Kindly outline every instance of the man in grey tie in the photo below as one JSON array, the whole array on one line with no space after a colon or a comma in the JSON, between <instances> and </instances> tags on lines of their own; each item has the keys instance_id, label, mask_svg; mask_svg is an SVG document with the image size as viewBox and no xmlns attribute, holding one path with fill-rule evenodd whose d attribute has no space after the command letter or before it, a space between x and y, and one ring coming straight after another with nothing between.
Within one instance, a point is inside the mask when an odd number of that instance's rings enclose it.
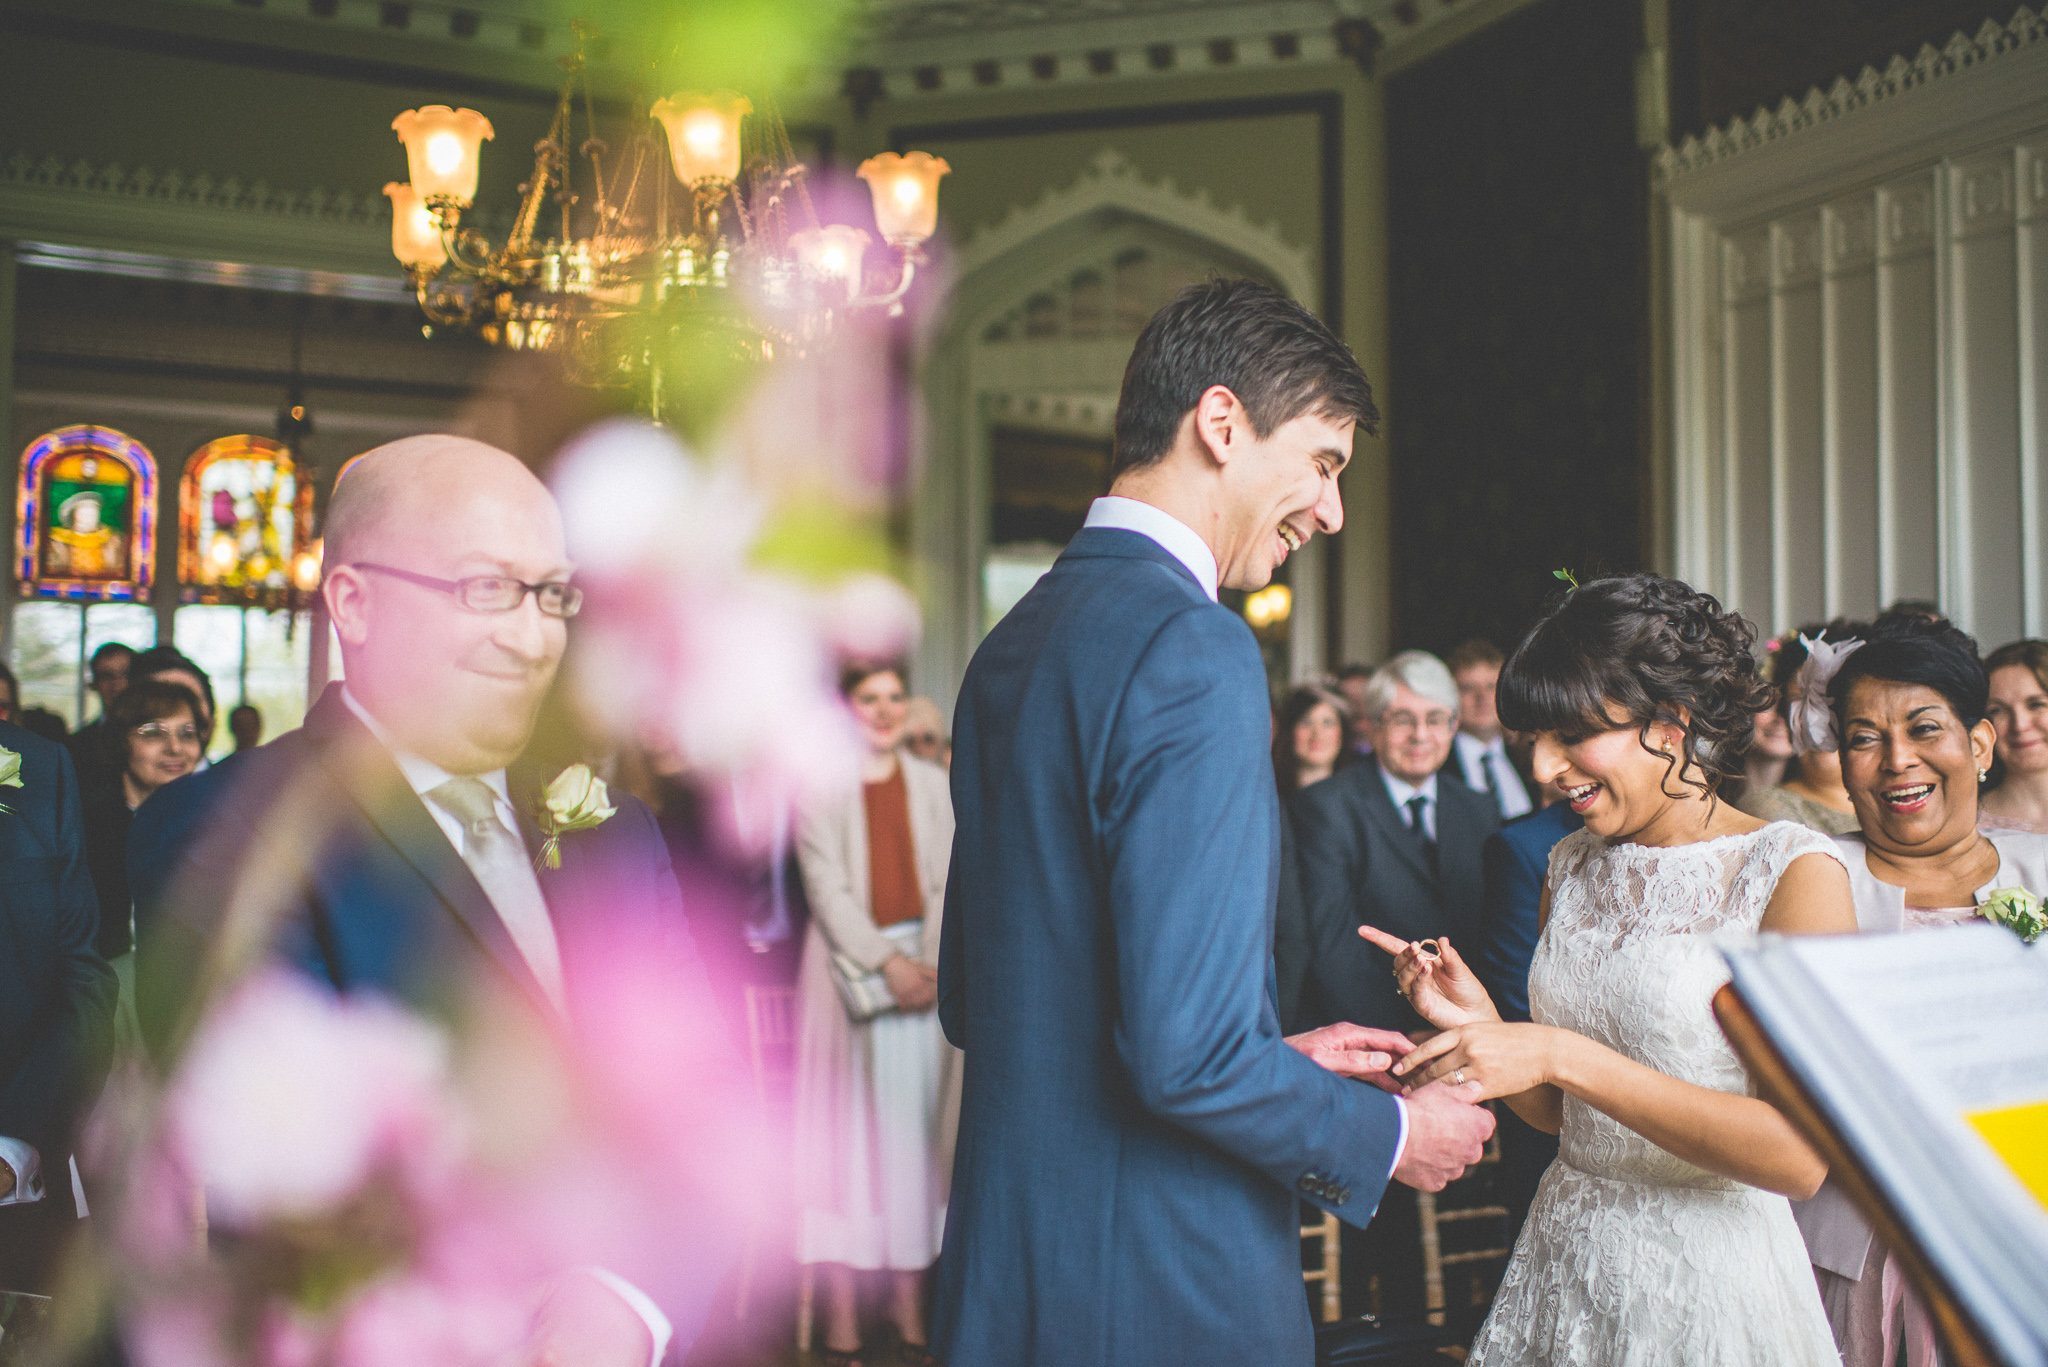
<instances>
[{"instance_id":1,"label":"man in grey tie","mask_svg":"<svg viewBox=\"0 0 2048 1367\"><path fill-rule=\"evenodd\" d=\"M648 810L624 796L609 821L563 839L560 869L537 869L539 792L559 765L535 766L529 754L543 700L555 677L582 594L573 584L558 511L546 487L512 455L466 438L425 435L381 446L348 469L328 508L323 597L339 643L346 681L327 688L300 729L163 791L137 812L129 859L150 966L137 990L145 1036L160 1053L173 1049L199 1007L191 986L212 945L220 908L270 875L277 894L262 900L274 956L343 991L376 990L432 1012L464 982L521 995L543 1017L575 1016L578 933L603 918L631 915L636 944L673 956L687 987L698 986L672 867ZM541 1319L533 1360L603 1367L647 1367L695 1336L704 1305L656 1307L628 1283L596 1272L562 1277Z\"/></svg>"}]
</instances>

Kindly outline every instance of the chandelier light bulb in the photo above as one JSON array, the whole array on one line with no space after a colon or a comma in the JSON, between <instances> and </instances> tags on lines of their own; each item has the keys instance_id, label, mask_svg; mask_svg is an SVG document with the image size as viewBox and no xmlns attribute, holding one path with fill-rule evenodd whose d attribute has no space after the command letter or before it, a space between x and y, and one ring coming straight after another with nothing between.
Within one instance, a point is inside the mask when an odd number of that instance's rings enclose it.
<instances>
[{"instance_id":1,"label":"chandelier light bulb","mask_svg":"<svg viewBox=\"0 0 2048 1367\"><path fill-rule=\"evenodd\" d=\"M403 267L432 272L446 264L447 254L439 224L413 187L403 182L389 182L383 192L391 202L393 217L391 247L394 256Z\"/></svg>"},{"instance_id":2,"label":"chandelier light bulb","mask_svg":"<svg viewBox=\"0 0 2048 1367\"><path fill-rule=\"evenodd\" d=\"M477 111L430 105L401 113L391 124L407 153L411 186L424 204L445 197L466 207L474 202L478 183L481 141L495 137L490 121Z\"/></svg>"},{"instance_id":3,"label":"chandelier light bulb","mask_svg":"<svg viewBox=\"0 0 2048 1367\"><path fill-rule=\"evenodd\" d=\"M679 91L653 104L650 115L662 124L669 142L673 169L680 183L693 188L710 183L737 181L741 168L743 119L754 111L747 98L727 91L706 95Z\"/></svg>"},{"instance_id":4,"label":"chandelier light bulb","mask_svg":"<svg viewBox=\"0 0 2048 1367\"><path fill-rule=\"evenodd\" d=\"M790 234L789 245L806 276L833 287L849 300L857 296L862 282L864 257L871 238L864 230L845 225L829 225Z\"/></svg>"},{"instance_id":5,"label":"chandelier light bulb","mask_svg":"<svg viewBox=\"0 0 2048 1367\"><path fill-rule=\"evenodd\" d=\"M920 246L935 233L937 218L938 181L951 170L944 160L920 150L905 154L890 152L870 157L859 166L857 174L869 183L877 225L884 239L897 247L908 248Z\"/></svg>"}]
</instances>

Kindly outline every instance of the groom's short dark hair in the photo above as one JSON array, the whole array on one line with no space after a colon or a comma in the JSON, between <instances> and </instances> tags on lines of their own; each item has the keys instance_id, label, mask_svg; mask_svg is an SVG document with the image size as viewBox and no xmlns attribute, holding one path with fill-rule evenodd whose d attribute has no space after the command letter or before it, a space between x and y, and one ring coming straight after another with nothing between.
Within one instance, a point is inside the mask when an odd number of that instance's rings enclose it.
<instances>
[{"instance_id":1,"label":"groom's short dark hair","mask_svg":"<svg viewBox=\"0 0 2048 1367\"><path fill-rule=\"evenodd\" d=\"M1367 435L1377 434L1378 415L1368 379L1345 343L1312 313L1273 287L1248 279L1213 279L1184 289L1157 312L1142 331L1126 369L1115 420L1111 477L1150 465L1166 456L1183 418L1211 385L1227 386L1243 404L1255 432L1261 437L1308 411L1337 420L1351 420Z\"/></svg>"}]
</instances>

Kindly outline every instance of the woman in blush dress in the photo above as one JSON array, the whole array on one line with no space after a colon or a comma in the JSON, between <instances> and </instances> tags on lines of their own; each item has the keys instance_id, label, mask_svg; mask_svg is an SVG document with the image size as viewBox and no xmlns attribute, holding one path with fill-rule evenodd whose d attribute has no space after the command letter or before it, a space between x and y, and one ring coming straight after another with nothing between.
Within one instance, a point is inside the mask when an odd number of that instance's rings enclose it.
<instances>
[{"instance_id":1,"label":"woman in blush dress","mask_svg":"<svg viewBox=\"0 0 2048 1367\"><path fill-rule=\"evenodd\" d=\"M1710 998L1728 977L1719 949L1731 935L1846 932L1855 926L1841 853L1830 838L1792 823L1762 823L1717 798L1771 694L1757 673L1751 627L1708 596L1657 575L1633 575L1575 587L1514 653L1500 680L1502 723L1534 736L1534 777L1559 791L1586 823L1553 848L1529 982L1532 1023L1503 1023L1484 989L1449 943L1403 943L1368 926L1360 932L1394 956L1394 972L1416 1010L1442 1030L1395 1066L1411 1087L1446 1078L1476 1100L1500 1096L1533 1127L1561 1136L1559 1157L1545 1173L1470 1362L1475 1367L1834 1367L1838 1359L1787 1198L1813 1195L1826 1168L1777 1109L1757 1096L1712 1016Z\"/></svg>"},{"instance_id":2,"label":"woman in blush dress","mask_svg":"<svg viewBox=\"0 0 2048 1367\"><path fill-rule=\"evenodd\" d=\"M923 1274L937 1258L944 1222L958 1104L957 1054L944 1039L934 1010L940 921L954 826L947 776L940 767L902 752L906 698L901 668L884 665L851 667L840 682L869 747L862 788L836 810L802 821L797 832L797 855L813 916L800 965L795 1123L799 1262L822 1267L826 1367L878 1367L880 1359L862 1348L856 1273L887 1273L898 1360L907 1367L931 1363L923 1311ZM834 981L836 955L862 974L880 974L896 1008L862 1022L853 1020Z\"/></svg>"},{"instance_id":3,"label":"woman in blush dress","mask_svg":"<svg viewBox=\"0 0 2048 1367\"><path fill-rule=\"evenodd\" d=\"M1841 836L1859 923L1866 932L1916 931L1970 922L1991 890L2014 885L2048 893L2048 835L1979 827L1978 790L1991 763L1994 744L1986 670L1970 637L1946 622L1902 617L1877 626L1861 647L1839 662L1825 688L1823 713L1805 703L1793 726L1824 733L1839 744L1843 777L1859 820L1860 834ZM1940 1362L1932 1321L1906 1282L1904 1271L1837 1184L1829 1181L1813 1199L1795 1206L1831 1325L1848 1367L1936 1367Z\"/></svg>"}]
</instances>

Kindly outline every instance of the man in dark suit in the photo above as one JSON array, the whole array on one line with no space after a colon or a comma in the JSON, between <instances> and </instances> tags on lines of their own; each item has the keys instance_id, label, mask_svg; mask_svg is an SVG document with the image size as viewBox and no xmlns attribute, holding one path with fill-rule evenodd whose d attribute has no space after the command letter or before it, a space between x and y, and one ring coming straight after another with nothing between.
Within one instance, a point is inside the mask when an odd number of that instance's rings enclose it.
<instances>
[{"instance_id":1,"label":"man in dark suit","mask_svg":"<svg viewBox=\"0 0 2048 1367\"><path fill-rule=\"evenodd\" d=\"M323 596L340 642L347 683L330 686L300 729L163 790L139 810L129 850L147 969L137 989L144 1034L160 1049L174 1046L196 1006L191 989L225 952L221 921L254 913L268 929L266 952L343 991L376 990L430 1011L454 985L473 981L517 994L545 1017L576 1014L579 950L599 917L632 913L649 952L668 952L697 989L674 873L650 813L626 796L608 821L563 837L559 869L536 868L538 795L554 769L524 758L582 594L572 584L559 514L546 488L511 455L463 438L409 437L371 452L351 468L328 509ZM567 1277L544 1315L536 1350L541 1359L609 1367L646 1367L663 1353L671 1326L638 1290L611 1277ZM669 1307L684 1346L702 1320L704 1306Z\"/></svg>"},{"instance_id":2,"label":"man in dark suit","mask_svg":"<svg viewBox=\"0 0 2048 1367\"><path fill-rule=\"evenodd\" d=\"M0 723L0 1290L45 1291L65 1234L77 1224L69 1161L80 1118L99 1094L109 1068L117 987L114 971L94 952L98 905L85 861L77 778L63 747L7 723Z\"/></svg>"},{"instance_id":3,"label":"man in dark suit","mask_svg":"<svg viewBox=\"0 0 2048 1367\"><path fill-rule=\"evenodd\" d=\"M1302 925L1295 938L1308 952L1304 966L1278 969L1300 978L1298 1026L1306 1028L1341 1019L1404 1032L1429 1028L1400 995L1387 956L1357 936L1359 924L1371 924L1407 939L1447 936L1463 942L1477 929L1482 888L1480 849L1499 824L1492 800L1439 773L1449 756L1458 721L1457 687L1444 663L1423 651L1399 653L1376 672L1364 691L1366 724L1375 757L1297 793L1290 808L1298 862L1300 903L1280 912ZM1380 1309L1396 1315L1418 1314L1424 1307L1417 1208L1411 1196L1394 1192L1371 1228L1349 1240L1358 1254L1344 1259L1347 1300L1359 1305L1370 1279L1378 1277Z\"/></svg>"},{"instance_id":4,"label":"man in dark suit","mask_svg":"<svg viewBox=\"0 0 2048 1367\"><path fill-rule=\"evenodd\" d=\"M1481 926L1466 960L1486 988L1504 1021L1529 1020L1528 972L1540 930L1540 909L1552 847L1584 823L1561 801L1507 824L1487 840L1483 851L1484 885ZM1558 1154L1557 1137L1535 1130L1505 1106L1498 1108L1503 1203L1507 1206L1509 1242L1519 1233L1543 1172Z\"/></svg>"},{"instance_id":5,"label":"man in dark suit","mask_svg":"<svg viewBox=\"0 0 2048 1367\"><path fill-rule=\"evenodd\" d=\"M1297 1195L1354 1223L1369 1219L1390 1177L1436 1189L1476 1159L1492 1121L1453 1090L1421 1091L1406 1102L1337 1074L1376 1075L1400 1039L1347 1026L1286 1041L1269 995L1279 815L1269 766L1267 683L1250 629L1216 601L1218 585L1255 590L1310 536L1342 525L1336 477L1350 456L1354 428L1377 420L1365 379L1343 344L1313 317L1266 286L1215 280L1182 292L1148 324L1129 363L1117 413L1112 488L1052 569L987 637L968 669L958 710L952 779L957 825L940 962L940 1022L966 1061L950 1210L934 1296L935 1348L956 1367L1236 1367L1310 1362L1313 1336L1300 1280Z\"/></svg>"}]
</instances>

